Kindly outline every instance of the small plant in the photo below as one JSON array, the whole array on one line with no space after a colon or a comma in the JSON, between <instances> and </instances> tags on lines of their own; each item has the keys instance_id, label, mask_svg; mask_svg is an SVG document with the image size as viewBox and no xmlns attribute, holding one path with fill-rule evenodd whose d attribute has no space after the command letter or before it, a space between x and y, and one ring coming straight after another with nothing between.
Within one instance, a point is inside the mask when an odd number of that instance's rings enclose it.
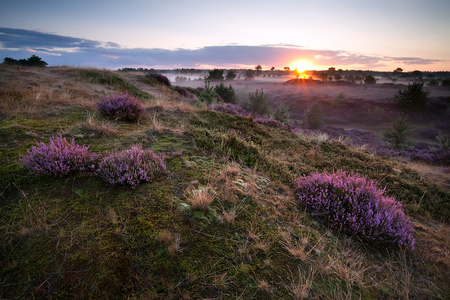
<instances>
[{"instance_id":1,"label":"small plant","mask_svg":"<svg viewBox=\"0 0 450 300\"><path fill-rule=\"evenodd\" d=\"M328 225L367 242L380 246L395 245L403 246L410 249L414 249L413 227L409 218L406 217L402 209L402 205L393 198L384 195L384 191L377 188L375 183L357 175L348 175L342 171L334 173L315 173L309 176L300 177L294 181L296 189L296 197L299 203L311 209L316 213L324 218Z\"/></svg>"},{"instance_id":2,"label":"small plant","mask_svg":"<svg viewBox=\"0 0 450 300\"><path fill-rule=\"evenodd\" d=\"M150 73L146 74L146 77L154 80L160 84L170 87L171 85L170 80L164 75L156 73Z\"/></svg>"},{"instance_id":3,"label":"small plant","mask_svg":"<svg viewBox=\"0 0 450 300\"><path fill-rule=\"evenodd\" d=\"M128 184L133 188L142 182L150 182L157 178L166 170L166 166L162 157L158 156L151 149L142 149L142 145L134 145L130 149L114 153L110 153L106 155L101 159L95 172L95 174L112 184Z\"/></svg>"},{"instance_id":4,"label":"small plant","mask_svg":"<svg viewBox=\"0 0 450 300\"><path fill-rule=\"evenodd\" d=\"M322 106L318 103L314 101L307 109L305 115L305 121L307 126L313 129L318 129L322 127L323 123L323 110Z\"/></svg>"},{"instance_id":5,"label":"small plant","mask_svg":"<svg viewBox=\"0 0 450 300\"><path fill-rule=\"evenodd\" d=\"M186 98L190 99L194 99L195 97L195 95L190 92L185 88L177 86L175 86L174 89L176 91L181 95Z\"/></svg>"},{"instance_id":6,"label":"small plant","mask_svg":"<svg viewBox=\"0 0 450 300\"><path fill-rule=\"evenodd\" d=\"M119 120L135 122L139 120L143 115L145 111L143 106L138 99L126 94L116 96L110 96L104 99L97 104L98 111L101 115L107 118L115 120Z\"/></svg>"},{"instance_id":7,"label":"small plant","mask_svg":"<svg viewBox=\"0 0 450 300\"><path fill-rule=\"evenodd\" d=\"M217 84L214 88L215 93L220 96L223 100L223 102L231 103L233 104L237 104L238 102L238 100L234 89L232 85L230 85L227 87L225 86L223 82L218 85Z\"/></svg>"},{"instance_id":8,"label":"small plant","mask_svg":"<svg viewBox=\"0 0 450 300\"><path fill-rule=\"evenodd\" d=\"M344 101L346 96L345 96L344 92L342 92L338 94L333 100L332 105L335 106L339 106L344 104Z\"/></svg>"},{"instance_id":9,"label":"small plant","mask_svg":"<svg viewBox=\"0 0 450 300\"><path fill-rule=\"evenodd\" d=\"M287 123L289 122L290 114L289 106L286 105L282 103L283 104L278 105L275 110L273 114L273 117L274 119L283 123Z\"/></svg>"},{"instance_id":10,"label":"small plant","mask_svg":"<svg viewBox=\"0 0 450 300\"><path fill-rule=\"evenodd\" d=\"M394 102L400 106L414 108L425 108L429 99L429 92L424 90L423 89L423 83L414 83L408 85L407 89L400 89L394 96Z\"/></svg>"},{"instance_id":11,"label":"small plant","mask_svg":"<svg viewBox=\"0 0 450 300\"><path fill-rule=\"evenodd\" d=\"M192 188L187 192L187 196L188 200L193 207L194 209L207 210L208 210L210 204L214 201L217 196L217 194L213 189L208 186L207 187L199 188L198 189Z\"/></svg>"},{"instance_id":12,"label":"small plant","mask_svg":"<svg viewBox=\"0 0 450 300\"><path fill-rule=\"evenodd\" d=\"M436 139L440 144L441 149L446 150L450 150L450 136L446 134L439 134L436 138Z\"/></svg>"},{"instance_id":13,"label":"small plant","mask_svg":"<svg viewBox=\"0 0 450 300\"><path fill-rule=\"evenodd\" d=\"M400 116L389 123L382 133L383 135L383 139L391 144L394 148L399 149L406 147L410 144L408 137L410 134L410 124L405 116Z\"/></svg>"},{"instance_id":14,"label":"small plant","mask_svg":"<svg viewBox=\"0 0 450 300\"><path fill-rule=\"evenodd\" d=\"M270 102L267 96L262 89L261 91L257 90L254 93L250 92L249 95L249 100L243 104L244 109L256 115L266 116L270 115Z\"/></svg>"},{"instance_id":15,"label":"small plant","mask_svg":"<svg viewBox=\"0 0 450 300\"><path fill-rule=\"evenodd\" d=\"M210 87L210 83L209 81L205 81L205 87L202 92L198 98L202 103L204 103L209 106L210 105L217 102L217 95L213 87Z\"/></svg>"},{"instance_id":16,"label":"small plant","mask_svg":"<svg viewBox=\"0 0 450 300\"><path fill-rule=\"evenodd\" d=\"M74 139L67 141L65 137L59 136L50 138L49 142L47 143L42 142L28 150L26 155L21 158L21 163L33 173L43 175L48 175L57 177L61 177L69 174L88 169L89 164L95 159L95 155L89 151L89 146L82 146L75 143Z\"/></svg>"}]
</instances>

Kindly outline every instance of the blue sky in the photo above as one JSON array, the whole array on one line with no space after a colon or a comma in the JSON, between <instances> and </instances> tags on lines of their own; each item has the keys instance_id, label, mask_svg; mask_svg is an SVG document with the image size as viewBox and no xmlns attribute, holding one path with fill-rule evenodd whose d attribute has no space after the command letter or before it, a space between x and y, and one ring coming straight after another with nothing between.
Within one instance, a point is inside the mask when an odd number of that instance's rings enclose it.
<instances>
[{"instance_id":1,"label":"blue sky","mask_svg":"<svg viewBox=\"0 0 450 300\"><path fill-rule=\"evenodd\" d=\"M69 65L113 68L130 67L178 68L239 67L252 67L259 63L265 68L291 66L294 61L306 60L318 70L332 66L345 69L394 70L397 66L407 70L450 70L450 0L394 0L362 1L358 0L322 1L283 0L275 1L225 1L173 0L157 1L129 0L125 1L99 0L55 1L3 0L0 12L0 57L24 58L36 53L51 65Z\"/></svg>"}]
</instances>

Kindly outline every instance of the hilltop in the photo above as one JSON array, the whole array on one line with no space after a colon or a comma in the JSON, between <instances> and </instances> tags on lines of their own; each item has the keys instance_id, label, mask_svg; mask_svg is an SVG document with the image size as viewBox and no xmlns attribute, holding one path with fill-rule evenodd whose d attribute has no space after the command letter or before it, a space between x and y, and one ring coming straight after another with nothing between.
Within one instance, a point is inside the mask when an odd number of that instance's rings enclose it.
<instances>
[{"instance_id":1,"label":"hilltop","mask_svg":"<svg viewBox=\"0 0 450 300\"><path fill-rule=\"evenodd\" d=\"M377 156L363 148L347 145L340 140L295 132L288 126L273 127L257 122L255 117L234 115L197 106L195 97L185 97L171 87L150 80L140 73L63 67L35 68L0 66L0 213L1 217L0 298L187 299L382 299L447 299L450 289L449 233L450 193L448 189L431 181L399 160ZM371 245L328 227L318 215L296 202L293 179L314 173L333 172L338 170L358 174L377 183L377 187L401 203L415 230L415 250ZM134 188L124 185L110 185L99 178L82 172L62 177L38 176L31 174L19 161L28 149L59 134L98 153L124 150L138 144L164 157L167 170L152 182L139 184ZM141 100L145 114L135 123L104 119L96 112L98 102L105 97L125 92ZM200 196L213 201L203 209L194 207Z\"/></svg>"}]
</instances>

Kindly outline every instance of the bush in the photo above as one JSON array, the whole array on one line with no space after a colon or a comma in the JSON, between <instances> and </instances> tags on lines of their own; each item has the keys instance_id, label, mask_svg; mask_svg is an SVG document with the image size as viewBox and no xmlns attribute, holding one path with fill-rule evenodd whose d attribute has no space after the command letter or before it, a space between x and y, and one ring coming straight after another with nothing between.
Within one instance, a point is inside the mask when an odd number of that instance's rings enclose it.
<instances>
[{"instance_id":1,"label":"bush","mask_svg":"<svg viewBox=\"0 0 450 300\"><path fill-rule=\"evenodd\" d=\"M232 85L229 85L229 87L226 87L223 83L219 83L221 84L215 86L214 89L215 93L219 95L223 100L224 102L236 104L238 103L238 100L234 89Z\"/></svg>"},{"instance_id":2,"label":"bush","mask_svg":"<svg viewBox=\"0 0 450 300\"><path fill-rule=\"evenodd\" d=\"M449 87L450 85L450 79L448 78L444 79L443 79L441 83L441 86L445 87Z\"/></svg>"},{"instance_id":3,"label":"bush","mask_svg":"<svg viewBox=\"0 0 450 300\"><path fill-rule=\"evenodd\" d=\"M267 95L264 94L263 90L259 91L260 90L256 90L254 93L250 92L249 95L249 100L243 104L244 109L245 109L251 113L258 115L265 116L271 115L270 114L270 102L267 96Z\"/></svg>"},{"instance_id":4,"label":"bush","mask_svg":"<svg viewBox=\"0 0 450 300\"><path fill-rule=\"evenodd\" d=\"M229 80L234 80L237 76L236 72L233 70L228 70L227 73L226 78L224 79Z\"/></svg>"},{"instance_id":5,"label":"bush","mask_svg":"<svg viewBox=\"0 0 450 300\"><path fill-rule=\"evenodd\" d=\"M322 127L323 123L323 110L322 106L318 103L314 101L307 109L305 113L305 121L307 126L313 129L318 129Z\"/></svg>"},{"instance_id":6,"label":"bush","mask_svg":"<svg viewBox=\"0 0 450 300\"><path fill-rule=\"evenodd\" d=\"M195 98L194 94L193 94L190 92L185 88L177 86L175 86L174 89L176 91L181 95L186 98L193 99Z\"/></svg>"},{"instance_id":7,"label":"bush","mask_svg":"<svg viewBox=\"0 0 450 300\"><path fill-rule=\"evenodd\" d=\"M220 69L215 69L211 71L208 71L209 75L208 74L207 80L222 80L224 79L223 74L224 70Z\"/></svg>"},{"instance_id":8,"label":"bush","mask_svg":"<svg viewBox=\"0 0 450 300\"><path fill-rule=\"evenodd\" d=\"M404 107L419 108L425 108L429 99L429 92L424 90L423 89L423 83L414 83L408 85L407 89L400 89L394 96L394 102L399 105Z\"/></svg>"},{"instance_id":9,"label":"bush","mask_svg":"<svg viewBox=\"0 0 450 300\"><path fill-rule=\"evenodd\" d=\"M213 87L210 87L210 83L209 81L205 81L205 87L202 91L198 98L200 101L200 102L204 103L209 106L210 105L218 101L217 95Z\"/></svg>"},{"instance_id":10,"label":"bush","mask_svg":"<svg viewBox=\"0 0 450 300\"><path fill-rule=\"evenodd\" d=\"M348 175L342 171L330 174L326 173L321 174L317 173L299 178L294 181L296 192L296 197L299 203L311 209L325 220L330 227L344 232L349 235L354 236L364 241L378 246L399 245L410 249L414 249L413 227L409 218L406 217L402 209L402 205L393 198L384 195L384 191L377 189L375 183L357 175Z\"/></svg>"},{"instance_id":11,"label":"bush","mask_svg":"<svg viewBox=\"0 0 450 300\"><path fill-rule=\"evenodd\" d=\"M373 75L368 75L364 77L364 83L367 84L376 84L377 80Z\"/></svg>"},{"instance_id":12,"label":"bush","mask_svg":"<svg viewBox=\"0 0 450 300\"><path fill-rule=\"evenodd\" d=\"M283 123L287 123L289 122L290 114L289 106L286 105L282 103L283 104L278 105L275 110L273 116L274 119L278 121Z\"/></svg>"},{"instance_id":13,"label":"bush","mask_svg":"<svg viewBox=\"0 0 450 300\"><path fill-rule=\"evenodd\" d=\"M28 153L21 158L21 163L34 174L47 175L61 177L69 174L88 169L91 162L95 159L95 155L89 151L89 147L76 144L73 138L70 142L61 136L52 137L47 144L43 142L26 151Z\"/></svg>"},{"instance_id":14,"label":"bush","mask_svg":"<svg viewBox=\"0 0 450 300\"><path fill-rule=\"evenodd\" d=\"M98 103L98 110L101 115L110 119L116 120L133 121L133 122L137 121L141 118L145 111L144 107L142 105L139 100L127 94L123 94L116 96L110 96L104 99Z\"/></svg>"},{"instance_id":15,"label":"bush","mask_svg":"<svg viewBox=\"0 0 450 300\"><path fill-rule=\"evenodd\" d=\"M170 80L165 76L161 74L155 73L149 73L145 75L148 78L153 79L159 83L166 86L170 87L171 85Z\"/></svg>"},{"instance_id":16,"label":"bush","mask_svg":"<svg viewBox=\"0 0 450 300\"><path fill-rule=\"evenodd\" d=\"M441 149L446 150L450 150L450 136L446 134L438 134L440 135L436 136L436 140L439 142Z\"/></svg>"},{"instance_id":17,"label":"bush","mask_svg":"<svg viewBox=\"0 0 450 300\"><path fill-rule=\"evenodd\" d=\"M402 116L395 119L386 127L382 133L383 135L383 139L391 144L394 148L399 149L406 147L410 144L408 137L410 134L410 126L406 116Z\"/></svg>"},{"instance_id":18,"label":"bush","mask_svg":"<svg viewBox=\"0 0 450 300\"><path fill-rule=\"evenodd\" d=\"M149 149L142 149L142 145L135 145L130 149L114 153L109 153L101 159L95 172L95 174L99 176L111 184L128 184L133 188L141 182L150 182L162 174L166 170L166 166L162 158Z\"/></svg>"}]
</instances>

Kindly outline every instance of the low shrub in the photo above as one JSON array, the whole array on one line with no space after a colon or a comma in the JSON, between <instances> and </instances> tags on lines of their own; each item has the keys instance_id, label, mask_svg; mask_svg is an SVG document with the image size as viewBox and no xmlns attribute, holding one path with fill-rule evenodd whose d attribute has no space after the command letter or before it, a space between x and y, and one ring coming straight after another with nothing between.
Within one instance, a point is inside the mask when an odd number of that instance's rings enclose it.
<instances>
[{"instance_id":1,"label":"low shrub","mask_svg":"<svg viewBox=\"0 0 450 300\"><path fill-rule=\"evenodd\" d=\"M439 142L441 149L446 150L450 150L450 136L446 134L438 134L440 135L436 136L436 140Z\"/></svg>"},{"instance_id":2,"label":"low shrub","mask_svg":"<svg viewBox=\"0 0 450 300\"><path fill-rule=\"evenodd\" d=\"M299 203L311 209L325 220L330 227L344 232L349 235L354 236L364 241L377 246L399 245L412 250L414 246L413 227L410 219L406 217L402 209L402 205L393 198L384 195L384 191L377 188L375 183L357 175L348 175L342 171L334 173L317 173L299 178L294 181L296 192L296 197Z\"/></svg>"},{"instance_id":3,"label":"low shrub","mask_svg":"<svg viewBox=\"0 0 450 300\"><path fill-rule=\"evenodd\" d=\"M28 150L26 155L21 158L21 163L31 172L35 174L55 176L56 177L61 177L69 174L88 169L91 162L95 159L95 155L89 151L89 146L82 146L75 143L74 139L67 141L65 137L59 136L50 138L48 143L42 142Z\"/></svg>"},{"instance_id":4,"label":"low shrub","mask_svg":"<svg viewBox=\"0 0 450 300\"><path fill-rule=\"evenodd\" d=\"M394 102L398 105L403 107L414 108L425 108L429 99L429 92L424 90L423 85L425 84L418 82L408 85L406 89L400 89L394 96Z\"/></svg>"},{"instance_id":5,"label":"low shrub","mask_svg":"<svg viewBox=\"0 0 450 300\"><path fill-rule=\"evenodd\" d=\"M219 83L221 84L215 86L214 89L214 90L218 96L219 95L223 100L223 102L231 103L236 104L238 103L238 100L234 89L232 85L226 86L222 83Z\"/></svg>"},{"instance_id":6,"label":"low shrub","mask_svg":"<svg viewBox=\"0 0 450 300\"><path fill-rule=\"evenodd\" d=\"M368 75L364 77L364 83L367 84L376 84L377 80L373 75Z\"/></svg>"},{"instance_id":7,"label":"low shrub","mask_svg":"<svg viewBox=\"0 0 450 300\"><path fill-rule=\"evenodd\" d=\"M312 129L318 129L322 127L323 123L323 110L322 106L318 103L314 101L307 109L305 113L305 121L307 126Z\"/></svg>"},{"instance_id":8,"label":"low shrub","mask_svg":"<svg viewBox=\"0 0 450 300\"><path fill-rule=\"evenodd\" d=\"M273 118L278 121L284 123L288 123L290 118L290 110L288 105L281 103L276 107L274 112L273 114Z\"/></svg>"},{"instance_id":9,"label":"low shrub","mask_svg":"<svg viewBox=\"0 0 450 300\"><path fill-rule=\"evenodd\" d=\"M270 115L270 102L267 96L262 89L261 91L257 90L254 93L250 92L249 95L249 100L243 103L243 107L248 111L253 114L262 116L266 116Z\"/></svg>"},{"instance_id":10,"label":"low shrub","mask_svg":"<svg viewBox=\"0 0 450 300\"><path fill-rule=\"evenodd\" d=\"M161 74L155 73L150 73L146 74L146 76L147 78L152 79L161 84L170 87L171 85L170 80L165 76Z\"/></svg>"},{"instance_id":11,"label":"low shrub","mask_svg":"<svg viewBox=\"0 0 450 300\"><path fill-rule=\"evenodd\" d=\"M208 71L208 75L207 80L222 80L224 79L223 75L224 71L223 69L216 69Z\"/></svg>"},{"instance_id":12,"label":"low shrub","mask_svg":"<svg viewBox=\"0 0 450 300\"><path fill-rule=\"evenodd\" d=\"M185 88L177 86L175 86L174 89L176 91L181 95L186 98L190 99L194 99L195 97L195 95L190 92Z\"/></svg>"},{"instance_id":13,"label":"low shrub","mask_svg":"<svg viewBox=\"0 0 450 300\"><path fill-rule=\"evenodd\" d=\"M213 87L210 87L210 83L209 81L205 81L205 87L206 88L202 89L201 93L198 97L198 98L200 102L205 104L208 106L218 101L218 98L216 93Z\"/></svg>"},{"instance_id":14,"label":"low shrub","mask_svg":"<svg viewBox=\"0 0 450 300\"><path fill-rule=\"evenodd\" d=\"M134 145L129 149L114 153L110 153L102 157L94 173L111 184L128 184L133 188L142 182L150 182L161 175L166 170L166 166L163 158L157 155L151 149L142 149L142 145Z\"/></svg>"},{"instance_id":15,"label":"low shrub","mask_svg":"<svg viewBox=\"0 0 450 300\"><path fill-rule=\"evenodd\" d=\"M403 148L411 144L408 138L410 134L410 124L405 116L400 116L387 125L387 127L382 131L383 136L383 140L389 142L394 148L399 149Z\"/></svg>"},{"instance_id":16,"label":"low shrub","mask_svg":"<svg viewBox=\"0 0 450 300\"><path fill-rule=\"evenodd\" d=\"M121 120L135 122L139 120L144 114L145 110L140 101L136 98L127 94L121 94L123 95L111 96L107 97L98 103L97 108L99 113L103 116L110 119L117 120Z\"/></svg>"}]
</instances>

